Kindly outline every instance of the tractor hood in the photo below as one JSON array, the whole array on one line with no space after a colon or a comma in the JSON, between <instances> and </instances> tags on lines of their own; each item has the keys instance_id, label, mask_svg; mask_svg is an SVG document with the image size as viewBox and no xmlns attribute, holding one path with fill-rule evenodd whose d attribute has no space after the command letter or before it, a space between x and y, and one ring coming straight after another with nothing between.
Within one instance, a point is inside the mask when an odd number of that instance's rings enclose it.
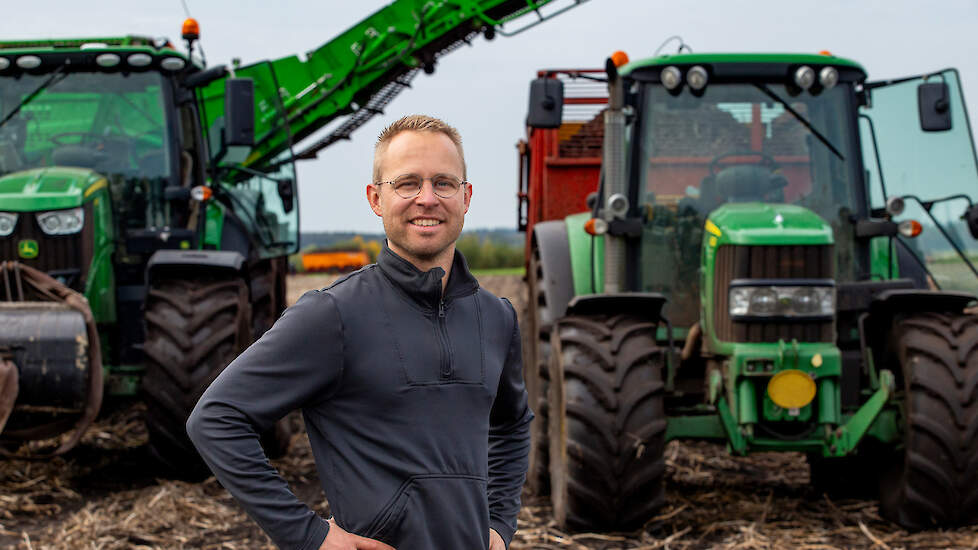
<instances>
[{"instance_id":1,"label":"tractor hood","mask_svg":"<svg viewBox=\"0 0 978 550\"><path fill-rule=\"evenodd\" d=\"M63 209L80 206L95 191L107 185L105 178L98 173L86 168L58 167L47 167L11 173L0 177L0 211L39 211Z\"/></svg>"},{"instance_id":2,"label":"tractor hood","mask_svg":"<svg viewBox=\"0 0 978 550\"><path fill-rule=\"evenodd\" d=\"M779 245L786 244L821 245L833 243L833 234L831 226L815 213L805 208L792 205L752 202L724 204L712 212L706 222L705 231L717 239L716 244L753 245Z\"/></svg>"}]
</instances>

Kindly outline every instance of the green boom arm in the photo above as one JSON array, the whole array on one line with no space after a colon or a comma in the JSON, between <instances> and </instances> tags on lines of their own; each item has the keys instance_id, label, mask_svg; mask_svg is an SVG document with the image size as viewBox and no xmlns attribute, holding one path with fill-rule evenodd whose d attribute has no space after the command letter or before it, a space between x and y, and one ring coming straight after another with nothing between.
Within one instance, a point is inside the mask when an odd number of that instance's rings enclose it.
<instances>
[{"instance_id":1,"label":"green boom arm","mask_svg":"<svg viewBox=\"0 0 978 550\"><path fill-rule=\"evenodd\" d=\"M296 153L296 158L315 158L317 151L341 139L348 139L351 132L377 113L399 92L406 87L419 70L433 71L435 59L455 49L482 31L489 39L499 30L503 35L502 25L528 14L535 14L539 19L519 30L527 28L585 1L579 0L545 17L537 10L553 0L397 0L380 9L327 43L308 53L304 61L292 56L235 68L235 77L253 78L255 91L255 145L244 164L261 168L270 165L284 152L340 116L353 113L351 117L327 136ZM201 90L203 127L208 129L224 111L224 81L219 79Z\"/></svg>"}]
</instances>

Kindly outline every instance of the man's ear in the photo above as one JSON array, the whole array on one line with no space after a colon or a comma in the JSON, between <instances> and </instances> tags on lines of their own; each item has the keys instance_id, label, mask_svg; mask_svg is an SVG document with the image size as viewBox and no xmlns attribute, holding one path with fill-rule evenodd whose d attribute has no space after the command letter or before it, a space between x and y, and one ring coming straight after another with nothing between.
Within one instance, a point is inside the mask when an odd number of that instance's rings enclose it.
<instances>
[{"instance_id":1,"label":"man's ear","mask_svg":"<svg viewBox=\"0 0 978 550\"><path fill-rule=\"evenodd\" d=\"M469 183L465 185L463 201L464 201L464 213L467 213L469 208L472 195L472 185L473 184Z\"/></svg>"},{"instance_id":2,"label":"man's ear","mask_svg":"<svg viewBox=\"0 0 978 550\"><path fill-rule=\"evenodd\" d=\"M366 196L371 208L377 216L382 216L382 212L380 202L381 198L378 186L373 184L367 184L366 189Z\"/></svg>"}]
</instances>

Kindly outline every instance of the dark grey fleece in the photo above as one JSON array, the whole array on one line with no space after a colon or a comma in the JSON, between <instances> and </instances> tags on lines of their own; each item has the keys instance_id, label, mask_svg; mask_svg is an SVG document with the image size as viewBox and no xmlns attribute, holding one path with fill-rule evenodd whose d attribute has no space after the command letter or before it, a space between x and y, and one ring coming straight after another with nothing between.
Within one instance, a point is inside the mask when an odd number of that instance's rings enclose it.
<instances>
[{"instance_id":1,"label":"dark grey fleece","mask_svg":"<svg viewBox=\"0 0 978 550\"><path fill-rule=\"evenodd\" d=\"M497 530L508 546L514 534L527 463L529 422L533 419L522 378L520 340L515 313L510 303L480 288L458 251L443 296L441 267L423 273L384 246L376 264L365 267L324 290L308 292L280 318L266 334L230 364L203 395L187 423L188 433L216 477L281 549L318 549L328 532L328 524L294 496L262 452L257 436L293 409L301 409L323 487L338 525L350 532L386 542L400 550L470 550L488 547L488 528Z\"/></svg>"}]
</instances>

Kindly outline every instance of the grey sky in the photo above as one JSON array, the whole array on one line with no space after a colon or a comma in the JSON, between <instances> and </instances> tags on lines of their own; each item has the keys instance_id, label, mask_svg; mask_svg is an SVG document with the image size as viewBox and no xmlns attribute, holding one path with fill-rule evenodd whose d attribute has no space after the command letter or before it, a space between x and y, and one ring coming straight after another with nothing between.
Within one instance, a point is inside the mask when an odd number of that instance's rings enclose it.
<instances>
[{"instance_id":1,"label":"grey sky","mask_svg":"<svg viewBox=\"0 0 978 550\"><path fill-rule=\"evenodd\" d=\"M370 177L373 141L384 125L404 114L422 112L441 117L461 130L474 196L466 227L515 227L517 158L514 144L523 136L528 84L538 68L599 67L610 53L621 48L634 59L650 56L668 36L679 34L697 52L817 52L823 49L861 63L874 80L922 73L946 67L959 68L973 122L978 101L978 58L974 31L978 26L978 1L948 0L937 3L903 0L793 2L769 0L746 2L711 0L672 2L648 0L591 0L546 23L513 38L498 37L490 43L481 38L442 59L433 76L422 75L380 115L356 132L351 142L339 143L321 152L317 160L298 163L301 225L303 231L382 231L382 225L367 206L363 190ZM211 64L226 63L236 56L246 63L307 51L325 42L386 3L378 0L313 2L240 0L186 0L192 14L200 23L204 49ZM184 12L179 0L148 2L105 0L95 3L36 0L16 3L0 23L0 35L5 39L143 34L178 39Z\"/></svg>"}]
</instances>

